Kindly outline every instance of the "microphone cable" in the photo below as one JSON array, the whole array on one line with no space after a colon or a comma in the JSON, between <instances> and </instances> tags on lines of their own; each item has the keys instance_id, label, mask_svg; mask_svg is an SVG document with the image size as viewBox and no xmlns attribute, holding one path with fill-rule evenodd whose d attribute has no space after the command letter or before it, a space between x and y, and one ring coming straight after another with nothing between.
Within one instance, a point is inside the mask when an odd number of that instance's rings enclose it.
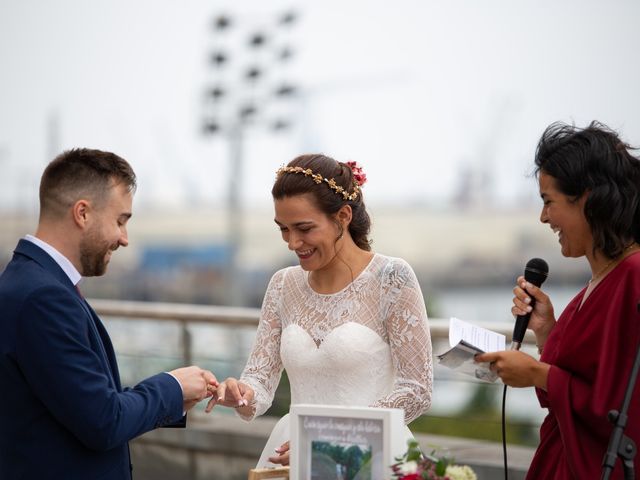
<instances>
[{"instance_id":1,"label":"microphone cable","mask_svg":"<svg viewBox=\"0 0 640 480\"><path fill-rule=\"evenodd\" d=\"M524 279L539 288L547 278L549 270L547 262L540 258L533 258L526 263L524 274ZM529 321L531 313L527 313L526 315L517 315L512 338L511 350L519 351L524 338ZM502 433L505 480L508 480L507 446L506 445L506 417L505 413L506 407L506 398L507 384L504 385L502 404ZM535 299L531 296L531 308L535 303Z\"/></svg>"},{"instance_id":2,"label":"microphone cable","mask_svg":"<svg viewBox=\"0 0 640 480\"><path fill-rule=\"evenodd\" d=\"M505 480L508 480L508 467L507 456L506 433L506 416L505 414L507 385L505 383L504 386L502 400L502 413L501 417L502 439L503 452L504 468L504 476Z\"/></svg>"}]
</instances>

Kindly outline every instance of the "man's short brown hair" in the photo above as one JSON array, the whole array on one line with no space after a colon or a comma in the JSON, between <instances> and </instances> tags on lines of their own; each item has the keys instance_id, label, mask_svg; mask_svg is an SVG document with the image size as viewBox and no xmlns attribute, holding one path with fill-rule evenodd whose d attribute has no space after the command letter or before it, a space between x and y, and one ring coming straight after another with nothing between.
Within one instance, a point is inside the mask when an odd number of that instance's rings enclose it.
<instances>
[{"instance_id":1,"label":"man's short brown hair","mask_svg":"<svg viewBox=\"0 0 640 480\"><path fill-rule=\"evenodd\" d=\"M63 152L50 162L44 171L41 179L39 192L41 217L57 218L63 216L70 207L77 201L83 198L93 201L98 208L106 199L109 189L115 185L124 184L130 192L134 192L136 188L136 175L127 161L113 153L94 149L78 148Z\"/></svg>"}]
</instances>

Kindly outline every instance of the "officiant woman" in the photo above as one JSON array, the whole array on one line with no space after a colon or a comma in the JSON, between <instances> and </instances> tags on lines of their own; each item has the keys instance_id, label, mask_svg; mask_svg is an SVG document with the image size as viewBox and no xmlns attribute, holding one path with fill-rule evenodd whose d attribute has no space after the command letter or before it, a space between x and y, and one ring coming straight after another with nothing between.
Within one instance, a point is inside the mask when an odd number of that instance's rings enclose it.
<instances>
[{"instance_id":1,"label":"officiant woman","mask_svg":"<svg viewBox=\"0 0 640 480\"><path fill-rule=\"evenodd\" d=\"M515 387L534 387L542 408L548 408L548 413L540 429L540 441L526 479L564 480L601 478L602 462L613 426L607 418L607 411L621 408L628 379L640 340L640 318L637 308L640 292L640 161L614 131L595 121L583 129L561 124L553 124L547 128L538 144L535 160L537 177L543 205L540 220L557 235L563 257L585 257L592 276L556 320L551 300L542 290L518 278L511 312L515 315L532 314L528 327L534 332L541 356L539 360L519 351L494 352L478 356L476 361L489 362L505 384ZM630 406L626 434L638 444L640 440L640 385L636 385ZM623 478L619 461L611 478ZM637 456L634 470L640 472Z\"/></svg>"}]
</instances>

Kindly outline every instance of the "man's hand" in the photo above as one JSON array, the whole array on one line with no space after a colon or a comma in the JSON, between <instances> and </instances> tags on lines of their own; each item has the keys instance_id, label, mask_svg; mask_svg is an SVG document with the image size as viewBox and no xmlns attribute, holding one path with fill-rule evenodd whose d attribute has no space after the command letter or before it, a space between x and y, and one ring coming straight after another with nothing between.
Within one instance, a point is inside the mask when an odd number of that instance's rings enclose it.
<instances>
[{"instance_id":1,"label":"man's hand","mask_svg":"<svg viewBox=\"0 0 640 480\"><path fill-rule=\"evenodd\" d=\"M209 371L196 366L191 366L178 369L168 372L177 379L181 386L183 394L183 403L185 411L187 411L200 401L211 396L219 384L214 374Z\"/></svg>"}]
</instances>

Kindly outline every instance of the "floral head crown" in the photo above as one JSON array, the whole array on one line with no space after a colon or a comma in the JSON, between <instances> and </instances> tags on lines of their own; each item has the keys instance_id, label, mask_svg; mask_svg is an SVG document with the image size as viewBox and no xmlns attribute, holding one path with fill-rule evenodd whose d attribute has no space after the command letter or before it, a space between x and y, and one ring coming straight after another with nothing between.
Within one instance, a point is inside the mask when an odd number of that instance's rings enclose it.
<instances>
[{"instance_id":1,"label":"floral head crown","mask_svg":"<svg viewBox=\"0 0 640 480\"><path fill-rule=\"evenodd\" d=\"M334 178L328 179L317 173L315 173L309 168L305 168L298 166L285 166L278 169L276 173L278 176L285 173L300 174L311 177L316 184L325 183L338 194L342 196L344 200L352 201L356 199L361 190L361 186L367 181L366 175L363 171L362 167L358 165L356 161L350 161L345 163L352 170L354 179L353 192L349 193L345 188L337 184Z\"/></svg>"}]
</instances>

